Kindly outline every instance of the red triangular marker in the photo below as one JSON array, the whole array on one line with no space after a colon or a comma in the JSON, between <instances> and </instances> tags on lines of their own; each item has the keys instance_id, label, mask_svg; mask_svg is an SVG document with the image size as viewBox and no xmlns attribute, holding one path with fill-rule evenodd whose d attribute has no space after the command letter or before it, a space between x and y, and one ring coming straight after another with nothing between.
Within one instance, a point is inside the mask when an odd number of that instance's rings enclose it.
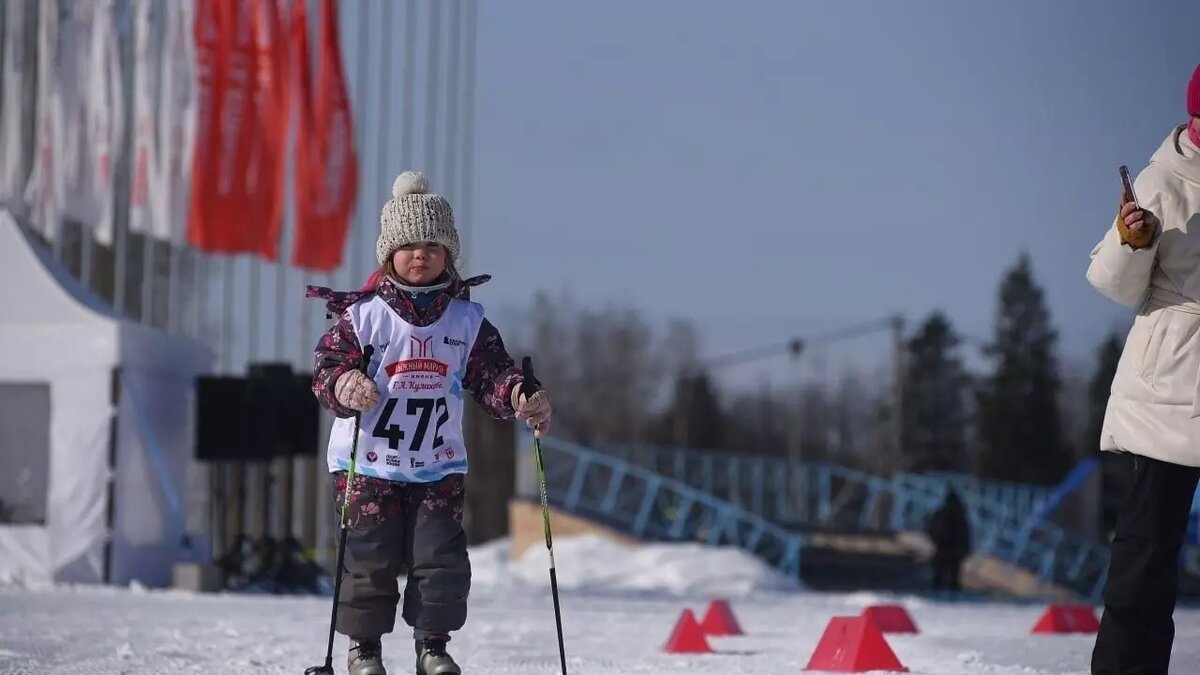
<instances>
[{"instance_id":1,"label":"red triangular marker","mask_svg":"<svg viewBox=\"0 0 1200 675\"><path fill-rule=\"evenodd\" d=\"M1077 632L1086 633L1097 633L1100 628L1100 622L1096 615L1094 608L1088 605L1077 605L1069 609L1077 627Z\"/></svg>"},{"instance_id":2,"label":"red triangular marker","mask_svg":"<svg viewBox=\"0 0 1200 675\"><path fill-rule=\"evenodd\" d=\"M1065 605L1051 604L1035 624L1031 632L1035 634L1060 634L1083 633L1096 633L1099 629L1099 623L1092 607L1084 605Z\"/></svg>"},{"instance_id":3,"label":"red triangular marker","mask_svg":"<svg viewBox=\"0 0 1200 675\"><path fill-rule=\"evenodd\" d=\"M861 617L835 617L830 621L805 670L855 673L873 671L908 672L907 668L902 665L890 647L881 631L874 624Z\"/></svg>"},{"instance_id":4,"label":"red triangular marker","mask_svg":"<svg viewBox=\"0 0 1200 675\"><path fill-rule=\"evenodd\" d=\"M713 651L708 644L703 630L690 609L685 609L678 620L669 639L663 649L668 653L710 653Z\"/></svg>"},{"instance_id":5,"label":"red triangular marker","mask_svg":"<svg viewBox=\"0 0 1200 675\"><path fill-rule=\"evenodd\" d=\"M918 633L919 631L907 610L899 605L874 605L864 609L862 617L873 623L884 633Z\"/></svg>"},{"instance_id":6,"label":"red triangular marker","mask_svg":"<svg viewBox=\"0 0 1200 675\"><path fill-rule=\"evenodd\" d=\"M744 634L727 601L723 599L719 599L710 602L701 624L706 634L716 636L740 635Z\"/></svg>"}]
</instances>

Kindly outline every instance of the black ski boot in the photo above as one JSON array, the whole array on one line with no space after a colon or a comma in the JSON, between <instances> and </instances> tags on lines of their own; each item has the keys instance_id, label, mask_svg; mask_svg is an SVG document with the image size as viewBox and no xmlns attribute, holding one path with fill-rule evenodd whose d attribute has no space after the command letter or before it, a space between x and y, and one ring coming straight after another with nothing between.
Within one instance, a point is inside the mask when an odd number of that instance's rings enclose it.
<instances>
[{"instance_id":1,"label":"black ski boot","mask_svg":"<svg viewBox=\"0 0 1200 675\"><path fill-rule=\"evenodd\" d=\"M381 650L381 643L380 639L364 640L352 640L348 653L348 675L388 675L383 664Z\"/></svg>"},{"instance_id":2,"label":"black ski boot","mask_svg":"<svg viewBox=\"0 0 1200 675\"><path fill-rule=\"evenodd\" d=\"M446 650L446 640L437 638L426 638L415 643L417 657L416 666L416 675L461 675L461 670Z\"/></svg>"}]
</instances>

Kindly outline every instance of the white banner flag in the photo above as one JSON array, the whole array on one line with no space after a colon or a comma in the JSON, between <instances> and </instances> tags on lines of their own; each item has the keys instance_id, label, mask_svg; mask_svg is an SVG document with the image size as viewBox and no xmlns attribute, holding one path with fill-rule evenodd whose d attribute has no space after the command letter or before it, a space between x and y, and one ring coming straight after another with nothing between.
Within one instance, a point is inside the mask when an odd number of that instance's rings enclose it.
<instances>
[{"instance_id":1,"label":"white banner flag","mask_svg":"<svg viewBox=\"0 0 1200 675\"><path fill-rule=\"evenodd\" d=\"M27 84L34 76L31 63L27 60L27 46L32 36L26 37L26 19L35 9L35 4L24 2L7 2L0 5L0 11L5 13L3 71L0 75L0 204L23 199L24 186L29 168L28 158L25 153L29 109L25 105L24 95Z\"/></svg>"},{"instance_id":2,"label":"white banner flag","mask_svg":"<svg viewBox=\"0 0 1200 675\"><path fill-rule=\"evenodd\" d=\"M53 240L58 234L58 222L62 208L62 173L58 168L62 145L59 118L61 107L58 102L60 76L59 41L59 0L44 0L38 4L37 63L37 90L34 137L34 158L32 171L25 192L25 199L31 210L31 224L48 239Z\"/></svg>"},{"instance_id":3,"label":"white banner flag","mask_svg":"<svg viewBox=\"0 0 1200 675\"><path fill-rule=\"evenodd\" d=\"M55 59L54 104L58 109L55 115L58 161L55 167L56 198L63 217L90 224L97 213L92 189L89 134L91 130L88 117L87 97L92 94L87 79L93 74L89 64L92 53L91 44L94 37L91 28L97 12L94 4L89 2L73 4L69 1L62 4Z\"/></svg>"},{"instance_id":4,"label":"white banner flag","mask_svg":"<svg viewBox=\"0 0 1200 675\"><path fill-rule=\"evenodd\" d=\"M69 217L93 228L97 239L108 245L112 240L115 153L123 134L119 47L114 22L114 0L87 2L47 0L40 2L38 88L34 166L26 191L26 200L31 204L33 224L51 239L57 236L59 216Z\"/></svg>"},{"instance_id":5,"label":"white banner flag","mask_svg":"<svg viewBox=\"0 0 1200 675\"><path fill-rule=\"evenodd\" d=\"M88 131L87 160L90 183L82 189L91 193L92 212L79 220L94 226L96 239L105 244L112 244L115 189L115 164L117 151L123 141L124 127L124 111L120 59L120 43L115 24L115 0L97 0L90 23L91 36L88 84L85 107Z\"/></svg>"},{"instance_id":6,"label":"white banner flag","mask_svg":"<svg viewBox=\"0 0 1200 675\"><path fill-rule=\"evenodd\" d=\"M152 173L156 175L159 162L156 122L158 118L158 91L160 83L161 41L161 6L159 0L134 0L133 11L134 62L133 66L134 128L133 166L130 185L129 228L132 232L151 233L157 237L163 237L161 230L164 220L163 215L150 200L151 191L157 192L158 186L153 184Z\"/></svg>"},{"instance_id":7,"label":"white banner flag","mask_svg":"<svg viewBox=\"0 0 1200 675\"><path fill-rule=\"evenodd\" d=\"M181 245L185 243L197 93L193 29L194 0L134 0L134 89L135 145L131 197L130 230Z\"/></svg>"},{"instance_id":8,"label":"white banner flag","mask_svg":"<svg viewBox=\"0 0 1200 675\"><path fill-rule=\"evenodd\" d=\"M158 125L159 131L158 162L151 185L151 199L160 221L155 227L155 236L180 245L186 244L186 234L189 211L190 182L195 134L198 89L194 32L195 0L169 0L165 5L162 24L165 29L161 54L161 85L158 91L159 110Z\"/></svg>"}]
</instances>

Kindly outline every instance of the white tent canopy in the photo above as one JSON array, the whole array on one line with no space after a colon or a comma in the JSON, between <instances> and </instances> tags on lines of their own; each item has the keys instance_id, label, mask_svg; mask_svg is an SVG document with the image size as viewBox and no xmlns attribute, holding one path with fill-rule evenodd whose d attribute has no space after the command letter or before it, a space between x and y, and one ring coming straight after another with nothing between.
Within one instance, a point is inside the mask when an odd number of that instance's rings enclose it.
<instances>
[{"instance_id":1,"label":"white tent canopy","mask_svg":"<svg viewBox=\"0 0 1200 675\"><path fill-rule=\"evenodd\" d=\"M104 302L91 294L40 245L30 240L6 210L0 212L0 403L0 578L51 581L169 584L173 563L198 556L185 541L183 490L193 446L195 376L209 372L213 356L205 346L118 317Z\"/></svg>"}]
</instances>

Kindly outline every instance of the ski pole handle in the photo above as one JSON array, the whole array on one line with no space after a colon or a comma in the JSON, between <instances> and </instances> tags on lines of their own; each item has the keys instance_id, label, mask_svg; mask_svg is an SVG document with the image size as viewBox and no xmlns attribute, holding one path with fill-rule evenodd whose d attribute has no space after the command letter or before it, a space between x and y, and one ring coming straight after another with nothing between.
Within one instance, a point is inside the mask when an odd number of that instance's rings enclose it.
<instances>
[{"instance_id":1,"label":"ski pole handle","mask_svg":"<svg viewBox=\"0 0 1200 675\"><path fill-rule=\"evenodd\" d=\"M523 380L521 386L523 394L528 398L533 396L540 388L535 380L533 371L532 358L529 356L524 356L522 362L522 368Z\"/></svg>"},{"instance_id":2,"label":"ski pole handle","mask_svg":"<svg viewBox=\"0 0 1200 675\"><path fill-rule=\"evenodd\" d=\"M368 372L370 361L374 352L374 346L367 344L362 351L362 362L359 368L363 373L369 376Z\"/></svg>"}]
</instances>

